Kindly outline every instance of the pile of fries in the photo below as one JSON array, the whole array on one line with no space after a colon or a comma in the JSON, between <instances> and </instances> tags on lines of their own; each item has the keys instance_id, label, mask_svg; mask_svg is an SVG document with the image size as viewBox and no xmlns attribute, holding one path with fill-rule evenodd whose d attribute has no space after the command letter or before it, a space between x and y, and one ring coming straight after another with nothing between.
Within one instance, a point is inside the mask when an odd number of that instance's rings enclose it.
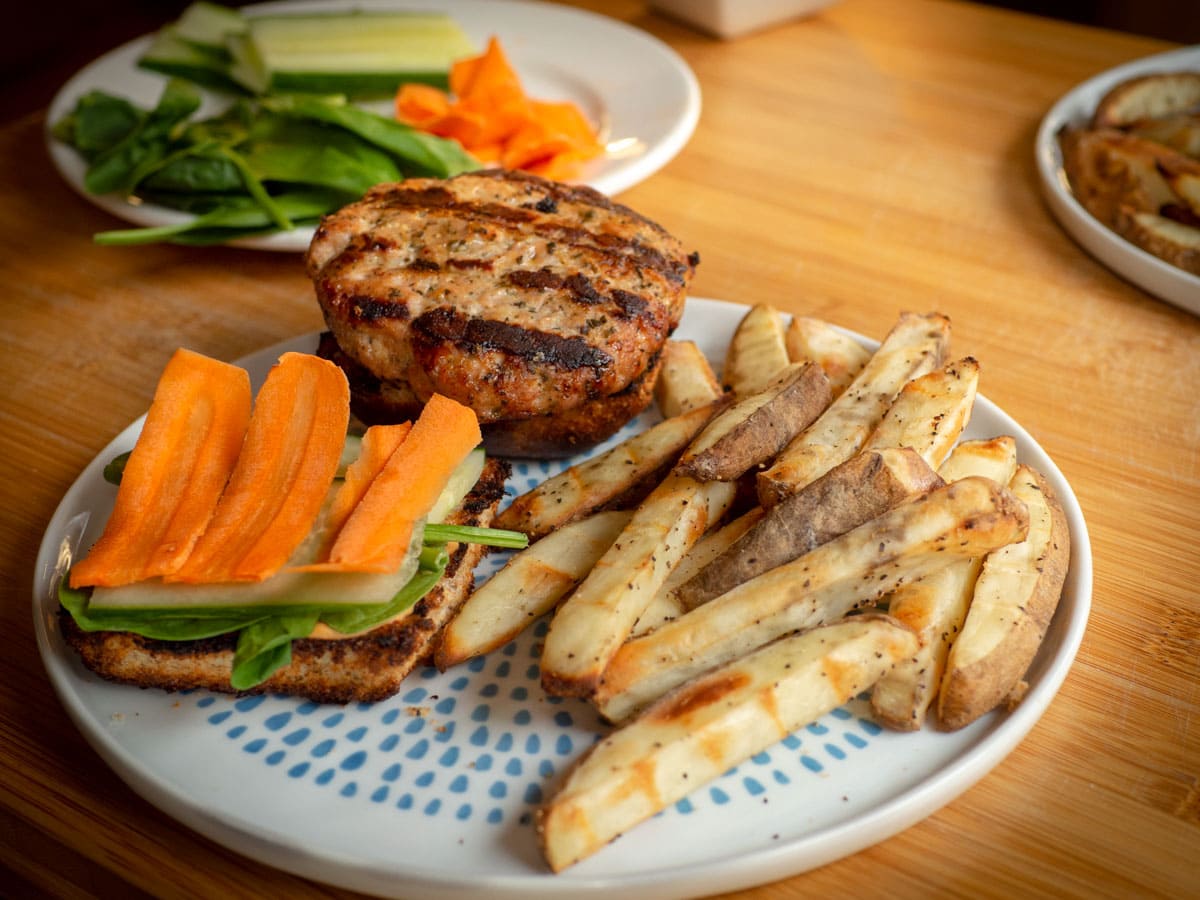
<instances>
[{"instance_id":1,"label":"pile of fries","mask_svg":"<svg viewBox=\"0 0 1200 900\"><path fill-rule=\"evenodd\" d=\"M618 728L588 751L538 813L538 831L549 867L559 872L740 762L866 691L878 722L897 730L919 730L932 710L941 728L959 729L1002 704L1015 702L1059 600L1066 574L1070 540L1063 509L1041 473L1017 462L1013 437L959 442L975 401L980 366L973 358L949 358L950 322L941 314L902 314L874 354L822 320L784 317L769 305L752 307L733 334L720 381L692 342L670 342L656 396L665 421L531 489L501 514L498 525L527 532L534 541L473 595L446 631L435 661L443 669L498 648L545 614L554 612L541 656L542 687L551 695L584 698Z\"/></svg>"}]
</instances>

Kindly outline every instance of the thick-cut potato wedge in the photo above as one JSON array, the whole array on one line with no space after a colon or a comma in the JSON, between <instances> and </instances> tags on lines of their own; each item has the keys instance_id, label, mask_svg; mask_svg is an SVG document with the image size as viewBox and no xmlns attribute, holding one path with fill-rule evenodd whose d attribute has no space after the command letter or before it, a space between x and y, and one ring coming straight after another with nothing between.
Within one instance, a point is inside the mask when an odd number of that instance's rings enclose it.
<instances>
[{"instance_id":1,"label":"thick-cut potato wedge","mask_svg":"<svg viewBox=\"0 0 1200 900\"><path fill-rule=\"evenodd\" d=\"M675 469L699 480L732 481L773 457L798 433L809 426L828 406L832 400L827 376L815 362L788 364L764 390L746 397L715 417L685 451Z\"/></svg>"},{"instance_id":2,"label":"thick-cut potato wedge","mask_svg":"<svg viewBox=\"0 0 1200 900\"><path fill-rule=\"evenodd\" d=\"M640 636L681 615L686 611L675 590L690 579L724 552L736 541L761 520L764 512L761 507L755 507L718 529L707 533L683 558L664 583L631 632L631 637Z\"/></svg>"},{"instance_id":3,"label":"thick-cut potato wedge","mask_svg":"<svg viewBox=\"0 0 1200 900\"><path fill-rule=\"evenodd\" d=\"M1179 165L1178 160L1164 165L1161 170L1169 185L1176 194L1183 202L1189 212L1194 216L1200 217L1200 161L1187 159L1188 166Z\"/></svg>"},{"instance_id":4,"label":"thick-cut potato wedge","mask_svg":"<svg viewBox=\"0 0 1200 900\"><path fill-rule=\"evenodd\" d=\"M735 485L723 482L699 482L687 476L672 474L640 505L625 528L572 595L560 607L553 619L542 650L541 673L542 687L553 696L588 696L596 688L602 673L671 572L687 552L728 510L735 496Z\"/></svg>"},{"instance_id":5,"label":"thick-cut potato wedge","mask_svg":"<svg viewBox=\"0 0 1200 900\"><path fill-rule=\"evenodd\" d=\"M783 565L892 508L943 484L937 474L911 449L899 447L861 452L769 509L761 521L693 577L681 584L676 592L679 607L688 611L779 565Z\"/></svg>"},{"instance_id":6,"label":"thick-cut potato wedge","mask_svg":"<svg viewBox=\"0 0 1200 900\"><path fill-rule=\"evenodd\" d=\"M497 517L496 527L522 531L535 541L559 527L603 509L633 506L658 484L664 472L674 465L680 455L711 418L732 402L731 398L722 397L713 402L666 420L602 453L549 478L530 491L518 497Z\"/></svg>"},{"instance_id":7,"label":"thick-cut potato wedge","mask_svg":"<svg viewBox=\"0 0 1200 900\"><path fill-rule=\"evenodd\" d=\"M778 310L768 304L758 304L750 308L737 327L730 340L722 372L722 384L739 399L763 391L789 362L785 344L783 319Z\"/></svg>"},{"instance_id":8,"label":"thick-cut potato wedge","mask_svg":"<svg viewBox=\"0 0 1200 900\"><path fill-rule=\"evenodd\" d=\"M1122 207L1137 211L1159 213L1162 208L1179 201L1159 169L1159 162L1179 155L1161 145L1115 130L1088 131L1068 128L1060 136L1064 168L1075 197L1093 216L1112 228Z\"/></svg>"},{"instance_id":9,"label":"thick-cut potato wedge","mask_svg":"<svg viewBox=\"0 0 1200 900\"><path fill-rule=\"evenodd\" d=\"M834 398L843 393L869 359L872 353L857 341L823 320L810 317L797 316L792 319L785 332L785 344L791 363L810 360L820 365L830 380L831 391Z\"/></svg>"},{"instance_id":10,"label":"thick-cut potato wedge","mask_svg":"<svg viewBox=\"0 0 1200 900\"><path fill-rule=\"evenodd\" d=\"M1132 213L1126 210L1119 213L1114 229L1125 238L1150 253L1177 267L1193 274L1200 275L1200 229L1151 213L1144 212Z\"/></svg>"},{"instance_id":11,"label":"thick-cut potato wedge","mask_svg":"<svg viewBox=\"0 0 1200 900\"><path fill-rule=\"evenodd\" d=\"M564 596L584 579L632 517L632 511L614 511L595 514L567 525L513 556L503 568L471 595L444 631L434 656L435 665L442 670L497 649L510 641L541 616L551 611Z\"/></svg>"},{"instance_id":12,"label":"thick-cut potato wedge","mask_svg":"<svg viewBox=\"0 0 1200 900\"><path fill-rule=\"evenodd\" d=\"M978 556L1023 537L1029 522L1024 505L1006 489L984 478L969 478L940 488L895 508L799 558L751 580L643 636L626 642L612 659L591 701L609 721L620 721L674 687L715 666L723 664L788 633L835 620L861 604L874 601L907 581L919 578L957 558Z\"/></svg>"},{"instance_id":13,"label":"thick-cut potato wedge","mask_svg":"<svg viewBox=\"0 0 1200 900\"><path fill-rule=\"evenodd\" d=\"M1028 536L989 554L984 561L963 627L951 646L938 700L938 715L942 727L953 730L964 727L1007 700L1023 694L1023 676L1036 655L1059 601L1068 569L1071 539L1065 513L1055 493L1042 475L1030 466L1020 465L1010 483L1011 491L1030 509Z\"/></svg>"},{"instance_id":14,"label":"thick-cut potato wedge","mask_svg":"<svg viewBox=\"0 0 1200 900\"><path fill-rule=\"evenodd\" d=\"M1100 100L1093 115L1092 124L1093 128L1111 128L1134 124L1140 120L1158 118L1187 111L1200 105L1200 72L1155 73L1125 80L1108 91Z\"/></svg>"},{"instance_id":15,"label":"thick-cut potato wedge","mask_svg":"<svg viewBox=\"0 0 1200 900\"><path fill-rule=\"evenodd\" d=\"M1200 113L1175 115L1153 120L1144 120L1128 130L1131 134L1166 146L1191 158L1200 158Z\"/></svg>"},{"instance_id":16,"label":"thick-cut potato wedge","mask_svg":"<svg viewBox=\"0 0 1200 900\"><path fill-rule=\"evenodd\" d=\"M884 616L863 615L785 639L694 681L663 699L634 722L595 745L575 765L554 797L536 812L536 825L545 858L556 873L598 850L620 834L748 758L856 696L917 644L912 632Z\"/></svg>"},{"instance_id":17,"label":"thick-cut potato wedge","mask_svg":"<svg viewBox=\"0 0 1200 900\"><path fill-rule=\"evenodd\" d=\"M815 423L795 438L782 452L773 466L757 476L758 495L762 506L772 506L855 454L865 443L905 384L942 364L949 345L950 323L945 316L935 313L924 315L904 313L880 346L844 393L836 399Z\"/></svg>"},{"instance_id":18,"label":"thick-cut potato wedge","mask_svg":"<svg viewBox=\"0 0 1200 900\"><path fill-rule=\"evenodd\" d=\"M977 558L957 560L919 580L902 585L886 599L889 614L913 628L920 638L920 645L912 655L902 660L873 687L871 698L872 707L876 721L895 730L916 730L921 727L938 688L951 642L960 629L968 608L982 561ZM939 471L944 480L951 482L972 476L987 477L999 484L1008 484L1016 469L1016 446L1013 438L1005 436L983 441L968 441L958 445Z\"/></svg>"},{"instance_id":19,"label":"thick-cut potato wedge","mask_svg":"<svg viewBox=\"0 0 1200 900\"><path fill-rule=\"evenodd\" d=\"M694 342L670 340L664 347L662 365L655 386L655 398L660 411L664 417L671 418L709 404L721 396L723 390L707 359Z\"/></svg>"},{"instance_id":20,"label":"thick-cut potato wedge","mask_svg":"<svg viewBox=\"0 0 1200 900\"><path fill-rule=\"evenodd\" d=\"M973 409L979 378L979 363L973 358L967 357L907 382L866 444L866 448L912 447L931 468L937 469L947 458L969 420Z\"/></svg>"},{"instance_id":21,"label":"thick-cut potato wedge","mask_svg":"<svg viewBox=\"0 0 1200 900\"><path fill-rule=\"evenodd\" d=\"M1200 229L1177 219L1195 213L1191 206L1200 174L1200 162L1161 144L1115 130L1083 131L1074 128L1060 135L1065 170L1073 192L1081 204L1101 222L1138 247L1184 270L1200 274Z\"/></svg>"}]
</instances>

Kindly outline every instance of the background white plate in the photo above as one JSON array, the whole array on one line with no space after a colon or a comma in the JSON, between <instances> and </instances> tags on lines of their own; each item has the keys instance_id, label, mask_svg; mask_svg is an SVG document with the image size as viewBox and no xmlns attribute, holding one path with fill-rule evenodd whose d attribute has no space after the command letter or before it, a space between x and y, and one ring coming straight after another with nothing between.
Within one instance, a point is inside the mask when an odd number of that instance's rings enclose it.
<instances>
[{"instance_id":1,"label":"background white plate","mask_svg":"<svg viewBox=\"0 0 1200 900\"><path fill-rule=\"evenodd\" d=\"M452 15L481 50L490 36L498 36L529 93L539 98L575 101L593 122L600 123L611 154L588 164L579 180L610 196L624 191L658 171L683 148L697 125L700 109L700 91L693 72L674 51L649 34L624 23L585 10L517 0L355 0L356 9L437 9ZM123 197L90 195L82 188L86 165L76 152L50 135L49 128L72 109L79 96L94 88L124 96L144 106L152 106L161 92L166 77L139 69L135 63L152 39L149 35L121 46L86 66L62 87L49 107L46 138L50 155L61 176L86 199L121 219L146 227L189 220L189 215L154 205L131 205ZM307 226L288 232L234 241L234 245L259 249L299 252L307 249L314 228ZM243 7L245 14L308 11L338 6L330 0L285 0ZM200 114L212 114L229 101L202 89L208 99ZM385 103L371 107L386 114L390 105Z\"/></svg>"},{"instance_id":2,"label":"background white plate","mask_svg":"<svg viewBox=\"0 0 1200 900\"><path fill-rule=\"evenodd\" d=\"M1081 84L1062 97L1043 118L1036 136L1035 156L1040 182L1049 207L1066 231L1087 251L1110 269L1152 294L1200 316L1200 277L1169 264L1126 240L1094 218L1074 197L1066 177L1056 135L1064 125L1083 124L1089 121L1100 98L1119 82L1136 76L1158 72L1200 69L1200 46L1192 46L1134 61L1103 72Z\"/></svg>"},{"instance_id":3,"label":"background white plate","mask_svg":"<svg viewBox=\"0 0 1200 900\"><path fill-rule=\"evenodd\" d=\"M36 638L51 681L68 713L94 748L134 790L177 819L229 848L285 870L360 891L410 898L487 896L509 898L595 895L621 889L645 897L696 896L773 881L851 854L917 822L973 785L1017 745L1045 710L1067 674L1084 632L1090 606L1092 574L1089 538L1076 498L1056 466L1018 423L980 396L967 437L1015 436L1020 459L1043 471L1064 503L1073 538L1070 568L1062 601L1028 677L1031 687L1023 703L1011 713L994 712L959 732L886 733L869 719L868 704L859 698L749 760L577 866L555 877L544 868L529 819L533 807L551 791L556 778L604 729L585 702L548 699L539 692L537 662L544 623L498 652L443 674L427 668L413 674L396 697L374 705L324 706L276 696L240 699L200 692L175 695L108 684L85 670L61 637L50 583L64 543L80 539L79 517L90 514L82 546L96 538L116 492L102 480L102 467L112 456L132 447L142 422L134 422L93 461L69 490L48 527L36 567L34 602ZM716 365L746 307L691 298L677 338L695 340ZM257 383L283 349L313 350L316 337L310 334L243 359ZM518 463L510 486L515 494L563 467L558 463ZM499 565L495 560L480 567L483 576Z\"/></svg>"}]
</instances>

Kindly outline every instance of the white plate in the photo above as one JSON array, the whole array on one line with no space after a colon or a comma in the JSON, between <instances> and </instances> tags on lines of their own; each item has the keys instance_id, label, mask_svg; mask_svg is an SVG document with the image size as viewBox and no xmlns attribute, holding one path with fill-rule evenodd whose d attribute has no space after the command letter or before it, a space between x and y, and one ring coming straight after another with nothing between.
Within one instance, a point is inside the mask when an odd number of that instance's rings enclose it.
<instances>
[{"instance_id":1,"label":"white plate","mask_svg":"<svg viewBox=\"0 0 1200 900\"><path fill-rule=\"evenodd\" d=\"M281 697L239 699L202 692L175 695L108 684L84 670L58 631L51 581L65 541L80 545L79 517L91 514L83 545L95 538L115 493L101 478L104 462L133 445L141 421L130 426L93 461L69 490L48 527L37 564L34 599L36 638L50 678L66 710L95 749L138 793L177 819L231 849L290 872L360 891L408 897L543 897L631 891L640 897L676 897L727 891L779 879L853 853L919 821L973 785L1017 745L1046 709L1071 666L1088 618L1092 573L1087 531L1075 495L1053 462L1014 420L980 396L967 436L1014 435L1021 459L1043 471L1064 503L1073 537L1070 569L1062 601L1028 677L1031 687L1023 703L1011 713L992 713L960 732L885 733L869 719L868 705L859 698L739 766L567 872L550 876L540 859L529 814L559 774L604 730L586 703L545 699L538 686L537 656L544 624L502 650L442 675L430 668L414 673L394 699L372 705L323 706ZM677 337L695 340L712 360L718 360L745 307L692 298ZM316 336L310 335L254 354L241 362L259 379L283 349L313 350ZM519 492L563 467L557 463L519 464L509 486Z\"/></svg>"},{"instance_id":2,"label":"white plate","mask_svg":"<svg viewBox=\"0 0 1200 900\"><path fill-rule=\"evenodd\" d=\"M603 130L610 153L586 166L580 180L608 195L618 194L657 172L683 148L697 125L700 109L700 91L693 72L674 51L648 33L608 17L577 9L518 0L395 0L356 0L355 7L369 9L437 8L453 16L480 49L491 35L497 35L531 96L574 101ZM73 109L79 96L94 88L124 96L144 106L152 106L161 92L165 77L139 69L135 64L152 39L148 35L117 48L83 68L57 93L48 110L46 138L50 155L61 176L85 198L119 218L144 226L171 224L191 218L184 213L148 204L132 205L120 196L93 196L82 188L86 165L73 149L52 138L48 128ZM309 225L294 231L238 240L233 244L258 249L298 252L307 249L314 229ZM286 0L242 8L246 14L310 11L338 5L329 0ZM208 91L202 115L215 113L226 101ZM388 103L373 108L385 113Z\"/></svg>"},{"instance_id":3,"label":"white plate","mask_svg":"<svg viewBox=\"0 0 1200 900\"><path fill-rule=\"evenodd\" d=\"M1191 69L1200 71L1200 46L1192 46L1137 60L1105 71L1074 88L1060 99L1043 118L1036 136L1035 156L1040 182L1049 207L1066 231L1087 251L1110 269L1148 292L1200 316L1200 277L1169 264L1126 240L1094 218L1074 197L1065 174L1057 134L1063 126L1088 123L1102 95L1121 81L1143 74Z\"/></svg>"}]
</instances>

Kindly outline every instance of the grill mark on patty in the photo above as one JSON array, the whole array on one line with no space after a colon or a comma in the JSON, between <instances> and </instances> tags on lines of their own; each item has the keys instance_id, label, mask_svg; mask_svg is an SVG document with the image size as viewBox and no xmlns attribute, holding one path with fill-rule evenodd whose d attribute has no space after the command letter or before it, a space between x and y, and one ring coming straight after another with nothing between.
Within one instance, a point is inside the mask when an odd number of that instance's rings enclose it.
<instances>
[{"instance_id":1,"label":"grill mark on patty","mask_svg":"<svg viewBox=\"0 0 1200 900\"><path fill-rule=\"evenodd\" d=\"M446 188L428 188L404 190L401 185L377 194L382 204L390 209L425 210L431 220L441 214L451 215L456 219L476 222L506 229L532 223L532 231L545 239L565 243L573 247L584 247L598 250L609 256L614 255L626 257L647 268L654 270L676 285L684 282L692 266L672 260L658 249L624 235L592 232L566 223L549 221L532 210L507 206L496 202L479 203L459 200ZM606 211L617 211L613 204L607 204Z\"/></svg>"},{"instance_id":2,"label":"grill mark on patty","mask_svg":"<svg viewBox=\"0 0 1200 900\"><path fill-rule=\"evenodd\" d=\"M485 258L450 258L446 260L446 265L451 268L460 269L474 269L488 271L493 270L493 261Z\"/></svg>"},{"instance_id":3,"label":"grill mark on patty","mask_svg":"<svg viewBox=\"0 0 1200 900\"><path fill-rule=\"evenodd\" d=\"M468 353L491 350L499 351L537 365L549 364L567 370L608 368L614 362L610 355L578 338L570 338L489 319L468 317L449 307L438 307L415 318L411 324L416 347L430 350L443 343L453 343Z\"/></svg>"},{"instance_id":4,"label":"grill mark on patty","mask_svg":"<svg viewBox=\"0 0 1200 900\"><path fill-rule=\"evenodd\" d=\"M407 320L410 316L410 312L406 303L383 300L367 295L350 295L340 300L351 319L363 322L371 322L383 320ZM325 288L328 296L337 297L338 293L335 285L327 284Z\"/></svg>"},{"instance_id":5,"label":"grill mark on patty","mask_svg":"<svg viewBox=\"0 0 1200 900\"><path fill-rule=\"evenodd\" d=\"M638 295L622 289L616 289L609 295L626 316L630 318L638 318L646 315L649 309L649 301Z\"/></svg>"},{"instance_id":6,"label":"grill mark on patty","mask_svg":"<svg viewBox=\"0 0 1200 900\"><path fill-rule=\"evenodd\" d=\"M544 267L538 270L513 270L506 274L505 280L509 285L525 290L563 290L572 300L586 306L593 306L608 302L614 305L620 318L652 318L650 301L632 292L617 288L606 295L601 293L586 276L577 273L564 277Z\"/></svg>"}]
</instances>

